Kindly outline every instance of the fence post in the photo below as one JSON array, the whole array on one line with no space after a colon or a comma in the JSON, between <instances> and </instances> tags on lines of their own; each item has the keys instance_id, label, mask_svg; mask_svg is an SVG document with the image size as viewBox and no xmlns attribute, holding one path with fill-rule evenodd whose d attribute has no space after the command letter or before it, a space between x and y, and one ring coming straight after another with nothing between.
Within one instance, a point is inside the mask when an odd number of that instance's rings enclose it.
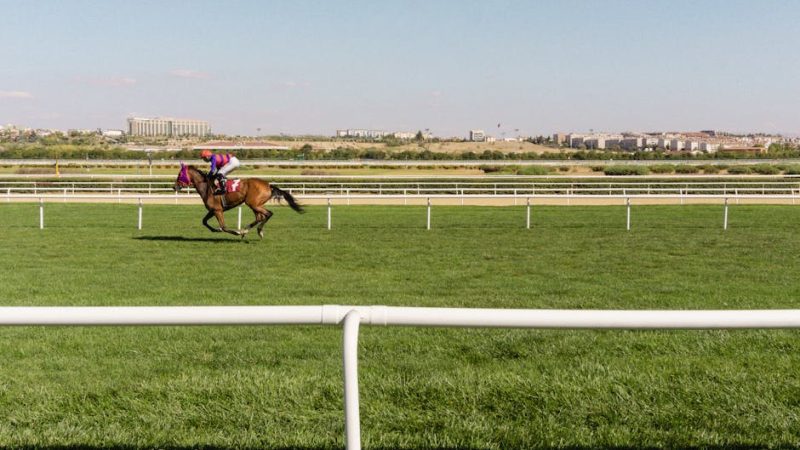
<instances>
[{"instance_id":1,"label":"fence post","mask_svg":"<svg viewBox=\"0 0 800 450\"><path fill-rule=\"evenodd\" d=\"M66 202L67 196L67 188L64 188L63 193L63 202Z\"/></svg>"},{"instance_id":2,"label":"fence post","mask_svg":"<svg viewBox=\"0 0 800 450\"><path fill-rule=\"evenodd\" d=\"M404 205L407 205L407 191L405 188L403 191L404 201Z\"/></svg>"},{"instance_id":3,"label":"fence post","mask_svg":"<svg viewBox=\"0 0 800 450\"><path fill-rule=\"evenodd\" d=\"M40 227L38 228L43 229L44 227L44 218L43 199L41 198L39 199L40 211Z\"/></svg>"},{"instance_id":4,"label":"fence post","mask_svg":"<svg viewBox=\"0 0 800 450\"><path fill-rule=\"evenodd\" d=\"M530 201L530 197L526 197L526 228L530 230L530 216L531 208Z\"/></svg>"},{"instance_id":5,"label":"fence post","mask_svg":"<svg viewBox=\"0 0 800 450\"><path fill-rule=\"evenodd\" d=\"M142 213L143 211L142 200L140 197L138 200L138 230L142 230Z\"/></svg>"},{"instance_id":6,"label":"fence post","mask_svg":"<svg viewBox=\"0 0 800 450\"><path fill-rule=\"evenodd\" d=\"M331 228L331 200L329 197L327 200L327 229L330 230Z\"/></svg>"},{"instance_id":7,"label":"fence post","mask_svg":"<svg viewBox=\"0 0 800 450\"><path fill-rule=\"evenodd\" d=\"M724 222L723 229L727 231L728 223L728 199L727 196L724 200Z\"/></svg>"},{"instance_id":8,"label":"fence post","mask_svg":"<svg viewBox=\"0 0 800 450\"><path fill-rule=\"evenodd\" d=\"M242 218L242 208L243 207L239 206L238 211L238 224L237 229L241 230Z\"/></svg>"},{"instance_id":9,"label":"fence post","mask_svg":"<svg viewBox=\"0 0 800 450\"><path fill-rule=\"evenodd\" d=\"M343 322L343 355L344 389L345 423L345 440L347 450L360 450L361 446L360 437L360 425L358 379L358 337L360 321L360 314L355 310L351 310L345 316Z\"/></svg>"},{"instance_id":10,"label":"fence post","mask_svg":"<svg viewBox=\"0 0 800 450\"><path fill-rule=\"evenodd\" d=\"M431 201L429 196L427 199L427 225L426 229L430 230L431 228Z\"/></svg>"},{"instance_id":11,"label":"fence post","mask_svg":"<svg viewBox=\"0 0 800 450\"><path fill-rule=\"evenodd\" d=\"M631 210L631 206L630 199L629 196L626 200L627 212L626 228L629 232L630 228Z\"/></svg>"}]
</instances>

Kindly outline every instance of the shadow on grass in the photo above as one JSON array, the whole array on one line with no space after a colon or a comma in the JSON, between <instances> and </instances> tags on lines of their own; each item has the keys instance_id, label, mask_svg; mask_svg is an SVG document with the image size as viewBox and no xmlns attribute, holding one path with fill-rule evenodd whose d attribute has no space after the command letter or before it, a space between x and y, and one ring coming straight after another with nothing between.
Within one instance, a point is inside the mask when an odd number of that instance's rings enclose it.
<instances>
[{"instance_id":1,"label":"shadow on grass","mask_svg":"<svg viewBox=\"0 0 800 450\"><path fill-rule=\"evenodd\" d=\"M156 241L190 242L228 243L233 243L250 242L246 239L243 239L237 236L229 235L225 235L218 238L187 237L183 236L137 236L133 238L137 240Z\"/></svg>"}]
</instances>

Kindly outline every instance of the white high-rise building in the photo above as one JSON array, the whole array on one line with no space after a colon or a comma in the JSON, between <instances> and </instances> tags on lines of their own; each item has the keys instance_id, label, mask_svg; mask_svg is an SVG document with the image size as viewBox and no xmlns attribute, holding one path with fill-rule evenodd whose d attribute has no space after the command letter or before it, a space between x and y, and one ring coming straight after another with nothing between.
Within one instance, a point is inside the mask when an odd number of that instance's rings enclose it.
<instances>
[{"instance_id":1,"label":"white high-rise building","mask_svg":"<svg viewBox=\"0 0 800 450\"><path fill-rule=\"evenodd\" d=\"M470 130L469 135L469 140L471 141L478 142L482 142L486 141L486 135L484 131L482 130Z\"/></svg>"},{"instance_id":2,"label":"white high-rise building","mask_svg":"<svg viewBox=\"0 0 800 450\"><path fill-rule=\"evenodd\" d=\"M128 131L131 136L166 136L170 137L191 136L205 136L210 134L210 127L208 121L184 119L162 118L128 118Z\"/></svg>"}]
</instances>

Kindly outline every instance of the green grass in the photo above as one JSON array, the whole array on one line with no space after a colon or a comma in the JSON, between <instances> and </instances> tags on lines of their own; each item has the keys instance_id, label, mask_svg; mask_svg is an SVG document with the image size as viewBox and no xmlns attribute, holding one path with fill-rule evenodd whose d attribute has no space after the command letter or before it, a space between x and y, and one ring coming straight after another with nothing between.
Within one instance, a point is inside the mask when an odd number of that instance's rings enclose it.
<instances>
[{"instance_id":1,"label":"green grass","mask_svg":"<svg viewBox=\"0 0 800 450\"><path fill-rule=\"evenodd\" d=\"M740 308L799 308L800 207L731 205L728 231L722 231L722 206L633 206L631 232L625 230L625 207L533 207L532 229L525 230L525 207L433 207L432 230L425 230L425 207L333 207L333 230L325 230L325 208L313 207L303 216L278 206L263 241L213 234L201 227L202 207L144 206L144 230L136 231L136 207L128 204L46 204L46 229L38 230L38 204L0 204L0 297L3 305L48 305L365 304L523 308L735 309ZM588 331L383 328L364 326L359 337L362 434L365 448L397 448L800 447L800 340L796 330L704 331ZM335 448L343 446L341 330L333 327L219 327L65 328L21 327L0 329L0 447L251 448Z\"/></svg>"}]
</instances>

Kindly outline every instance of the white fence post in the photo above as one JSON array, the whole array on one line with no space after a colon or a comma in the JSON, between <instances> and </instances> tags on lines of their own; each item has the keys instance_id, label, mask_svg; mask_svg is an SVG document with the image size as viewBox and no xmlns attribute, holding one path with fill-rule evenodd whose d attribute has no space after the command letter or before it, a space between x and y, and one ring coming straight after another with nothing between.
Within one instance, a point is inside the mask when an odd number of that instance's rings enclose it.
<instances>
[{"instance_id":1,"label":"white fence post","mask_svg":"<svg viewBox=\"0 0 800 450\"><path fill-rule=\"evenodd\" d=\"M427 199L427 225L426 229L430 230L431 228L431 201L429 197Z\"/></svg>"},{"instance_id":2,"label":"white fence post","mask_svg":"<svg viewBox=\"0 0 800 450\"><path fill-rule=\"evenodd\" d=\"M626 228L629 232L630 229L631 211L631 206L630 199L629 196L626 200L627 212Z\"/></svg>"},{"instance_id":3,"label":"white fence post","mask_svg":"<svg viewBox=\"0 0 800 450\"><path fill-rule=\"evenodd\" d=\"M238 224L237 229L241 229L242 227L242 208L243 207L239 206L238 211Z\"/></svg>"},{"instance_id":4,"label":"white fence post","mask_svg":"<svg viewBox=\"0 0 800 450\"><path fill-rule=\"evenodd\" d=\"M40 229L43 229L44 227L44 211L43 204L44 206L43 199L41 198L39 199L40 209Z\"/></svg>"},{"instance_id":5,"label":"white fence post","mask_svg":"<svg viewBox=\"0 0 800 450\"><path fill-rule=\"evenodd\" d=\"M344 389L345 419L345 441L347 450L360 450L361 446L360 437L360 425L358 379L358 336L361 317L357 310L350 310L345 316L343 322L343 355Z\"/></svg>"},{"instance_id":6,"label":"white fence post","mask_svg":"<svg viewBox=\"0 0 800 450\"><path fill-rule=\"evenodd\" d=\"M327 200L327 229L330 230L331 228L331 200L329 197Z\"/></svg>"},{"instance_id":7,"label":"white fence post","mask_svg":"<svg viewBox=\"0 0 800 450\"><path fill-rule=\"evenodd\" d=\"M727 230L728 224L728 200L727 196L724 200L724 224L723 226L724 230Z\"/></svg>"},{"instance_id":8,"label":"white fence post","mask_svg":"<svg viewBox=\"0 0 800 450\"><path fill-rule=\"evenodd\" d=\"M140 197L138 200L138 230L142 230L142 217L143 207L142 200Z\"/></svg>"},{"instance_id":9,"label":"white fence post","mask_svg":"<svg viewBox=\"0 0 800 450\"><path fill-rule=\"evenodd\" d=\"M530 230L530 218L531 208L530 201L530 197L526 197L526 228Z\"/></svg>"}]
</instances>

